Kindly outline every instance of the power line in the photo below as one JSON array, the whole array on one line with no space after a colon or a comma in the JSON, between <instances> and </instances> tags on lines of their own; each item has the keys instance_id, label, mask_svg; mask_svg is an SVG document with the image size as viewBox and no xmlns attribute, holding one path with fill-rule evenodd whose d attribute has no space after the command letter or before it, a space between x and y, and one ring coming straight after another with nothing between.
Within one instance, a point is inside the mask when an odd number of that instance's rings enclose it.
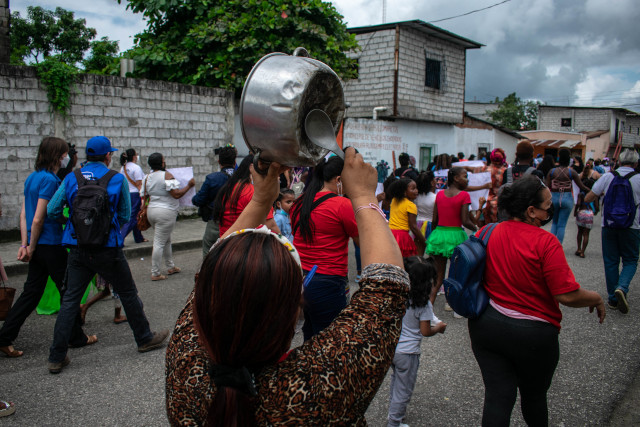
<instances>
[{"instance_id":1,"label":"power line","mask_svg":"<svg viewBox=\"0 0 640 427\"><path fill-rule=\"evenodd\" d=\"M483 8L470 11L463 14L458 15L450 17L432 21L429 21L429 23L435 23L453 19L456 18L469 15L478 12L486 10L500 5L508 2L512 0L506 0Z\"/></svg>"}]
</instances>

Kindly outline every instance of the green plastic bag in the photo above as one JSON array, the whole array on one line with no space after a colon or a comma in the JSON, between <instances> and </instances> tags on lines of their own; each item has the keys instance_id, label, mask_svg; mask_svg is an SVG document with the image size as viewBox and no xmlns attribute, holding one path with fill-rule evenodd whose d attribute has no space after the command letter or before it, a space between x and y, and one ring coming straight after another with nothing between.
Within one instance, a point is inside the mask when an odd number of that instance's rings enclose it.
<instances>
[{"instance_id":1,"label":"green plastic bag","mask_svg":"<svg viewBox=\"0 0 640 427\"><path fill-rule=\"evenodd\" d=\"M60 309L60 294L53 280L49 277L44 293L36 309L37 314L42 315L50 315L58 313ZM92 291L98 292L96 285L96 277L94 276L87 288L81 301L81 304L85 304L89 296Z\"/></svg>"}]
</instances>

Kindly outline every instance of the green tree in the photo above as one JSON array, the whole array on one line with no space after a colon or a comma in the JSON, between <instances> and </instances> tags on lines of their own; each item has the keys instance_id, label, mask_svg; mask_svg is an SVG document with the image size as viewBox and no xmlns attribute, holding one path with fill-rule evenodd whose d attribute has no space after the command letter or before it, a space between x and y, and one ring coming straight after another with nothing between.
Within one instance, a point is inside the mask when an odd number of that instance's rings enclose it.
<instances>
[{"instance_id":1,"label":"green tree","mask_svg":"<svg viewBox=\"0 0 640 427\"><path fill-rule=\"evenodd\" d=\"M74 19L74 13L58 7L54 11L46 10L39 6L28 6L27 11L27 18L22 18L19 12L12 13L10 33L12 48L12 62L18 64L34 62L38 63L44 58L54 55L59 55L60 59L69 65L74 65L82 60L85 51L89 49L91 40L96 37L96 30L92 28L87 28L85 19Z\"/></svg>"},{"instance_id":2,"label":"green tree","mask_svg":"<svg viewBox=\"0 0 640 427\"><path fill-rule=\"evenodd\" d=\"M126 0L129 8L138 13L143 13L148 22L148 28L135 38L136 45L129 54L136 60L136 75L146 78L240 90L252 66L265 54L278 51L291 54L297 46L305 46L312 57L326 63L344 78L355 77L356 70L351 59L347 58L345 52L358 48L355 36L347 32L341 16L332 4L319 0Z\"/></svg>"},{"instance_id":3,"label":"green tree","mask_svg":"<svg viewBox=\"0 0 640 427\"><path fill-rule=\"evenodd\" d=\"M118 41L112 41L107 38L109 37L103 37L99 40L91 42L91 51L88 57L82 61L85 71L89 73L104 74L108 68L112 68L115 62L117 62L117 55L119 51L119 46Z\"/></svg>"},{"instance_id":4,"label":"green tree","mask_svg":"<svg viewBox=\"0 0 640 427\"><path fill-rule=\"evenodd\" d=\"M492 122L509 129L518 130L535 130L537 127L537 109L541 102L527 101L523 101L513 92L503 99L496 98L494 102L500 105L498 109L489 113Z\"/></svg>"}]
</instances>

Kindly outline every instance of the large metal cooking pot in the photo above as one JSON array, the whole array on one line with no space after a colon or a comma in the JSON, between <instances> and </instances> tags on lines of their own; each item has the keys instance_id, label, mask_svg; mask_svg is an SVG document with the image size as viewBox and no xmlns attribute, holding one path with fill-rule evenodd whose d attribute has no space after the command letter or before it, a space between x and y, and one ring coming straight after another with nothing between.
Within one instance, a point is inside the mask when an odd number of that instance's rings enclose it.
<instances>
[{"instance_id":1,"label":"large metal cooking pot","mask_svg":"<svg viewBox=\"0 0 640 427\"><path fill-rule=\"evenodd\" d=\"M305 48L297 48L292 56L281 53L271 53L261 58L253 67L244 86L240 104L240 120L243 137L250 151L256 155L256 165L258 159L267 162L276 161L286 166L316 166L329 151L312 143L306 134L304 125L306 116L311 110L318 109L323 110L330 118L335 132L337 131L344 115L345 106L342 85L338 76L330 67L319 61L309 58Z\"/></svg>"}]
</instances>

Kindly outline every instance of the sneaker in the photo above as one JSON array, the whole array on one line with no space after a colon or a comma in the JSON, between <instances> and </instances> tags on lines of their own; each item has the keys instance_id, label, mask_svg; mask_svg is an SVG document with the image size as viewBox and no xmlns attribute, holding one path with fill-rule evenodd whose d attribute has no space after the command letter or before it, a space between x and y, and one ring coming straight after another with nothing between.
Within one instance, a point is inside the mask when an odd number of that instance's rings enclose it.
<instances>
[{"instance_id":1,"label":"sneaker","mask_svg":"<svg viewBox=\"0 0 640 427\"><path fill-rule=\"evenodd\" d=\"M618 309L617 302L614 302L609 300L607 303L608 308L612 310L616 310Z\"/></svg>"},{"instance_id":2,"label":"sneaker","mask_svg":"<svg viewBox=\"0 0 640 427\"><path fill-rule=\"evenodd\" d=\"M453 313L453 317L457 319L459 319L463 318L463 316L459 314L454 311Z\"/></svg>"},{"instance_id":3,"label":"sneaker","mask_svg":"<svg viewBox=\"0 0 640 427\"><path fill-rule=\"evenodd\" d=\"M449 312L453 311L453 310L450 305L446 302L445 302L444 306L444 310Z\"/></svg>"},{"instance_id":4,"label":"sneaker","mask_svg":"<svg viewBox=\"0 0 640 427\"><path fill-rule=\"evenodd\" d=\"M48 369L51 374L57 374L61 372L63 368L70 364L70 360L67 354L64 360L60 362L48 362Z\"/></svg>"},{"instance_id":5,"label":"sneaker","mask_svg":"<svg viewBox=\"0 0 640 427\"><path fill-rule=\"evenodd\" d=\"M629 309L629 305L626 296L622 290L623 289L616 289L614 293L617 299L617 306L621 313L626 314L628 313Z\"/></svg>"},{"instance_id":6,"label":"sneaker","mask_svg":"<svg viewBox=\"0 0 640 427\"><path fill-rule=\"evenodd\" d=\"M138 347L138 352L144 353L158 348L162 346L167 338L169 334L169 329L166 329L159 332L154 332L151 340L145 344Z\"/></svg>"},{"instance_id":7,"label":"sneaker","mask_svg":"<svg viewBox=\"0 0 640 427\"><path fill-rule=\"evenodd\" d=\"M445 287L441 286L438 291L437 294L438 295L444 295L445 293L444 288Z\"/></svg>"}]
</instances>

